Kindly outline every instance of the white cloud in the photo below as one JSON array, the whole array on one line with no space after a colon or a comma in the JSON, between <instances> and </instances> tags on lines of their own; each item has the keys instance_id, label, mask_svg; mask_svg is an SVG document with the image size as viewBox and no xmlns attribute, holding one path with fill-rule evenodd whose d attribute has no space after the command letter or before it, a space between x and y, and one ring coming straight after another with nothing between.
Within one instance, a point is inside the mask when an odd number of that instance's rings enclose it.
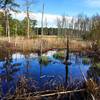
<instances>
[{"instance_id":1,"label":"white cloud","mask_svg":"<svg viewBox=\"0 0 100 100\"><path fill-rule=\"evenodd\" d=\"M45 12L44 17L44 27L46 27L45 22L46 24L45 19L47 22L48 27L57 27L57 19L58 17L61 21L62 20L62 16L61 15L47 14ZM41 27L41 23L42 15L41 13L34 13L30 12L30 18L34 20L37 20L37 27ZM11 12L12 17L19 20L23 20L26 16L26 13L25 12L15 13L11 11L10 14ZM65 16L67 21L67 23L71 23L73 17L69 16ZM74 18L74 24L77 20L77 18ZM0 9L0 12L2 12L4 11Z\"/></svg>"},{"instance_id":2,"label":"white cloud","mask_svg":"<svg viewBox=\"0 0 100 100\"><path fill-rule=\"evenodd\" d=\"M100 8L100 0L85 0L85 1L87 5L88 6L96 8Z\"/></svg>"},{"instance_id":3,"label":"white cloud","mask_svg":"<svg viewBox=\"0 0 100 100\"><path fill-rule=\"evenodd\" d=\"M61 19L63 17L60 15L48 14L44 14L44 27L45 25L45 20L47 20L48 27L56 27L57 23L56 20L57 22L57 18ZM41 25L42 14L40 13L34 13L30 12L30 18L33 19L37 20L38 23L37 24L38 27L42 26ZM26 17L26 13L24 12L18 13L16 14L12 12L13 13L11 13L13 17L17 19L21 20L25 19L23 18ZM72 17L70 17L66 16L66 18L70 24Z\"/></svg>"}]
</instances>

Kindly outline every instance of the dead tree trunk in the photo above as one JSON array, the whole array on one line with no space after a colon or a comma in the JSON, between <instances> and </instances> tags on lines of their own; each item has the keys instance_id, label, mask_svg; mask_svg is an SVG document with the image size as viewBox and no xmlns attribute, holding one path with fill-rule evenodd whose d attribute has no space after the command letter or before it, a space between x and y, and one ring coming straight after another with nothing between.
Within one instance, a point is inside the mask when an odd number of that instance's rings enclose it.
<instances>
[{"instance_id":1,"label":"dead tree trunk","mask_svg":"<svg viewBox=\"0 0 100 100\"><path fill-rule=\"evenodd\" d=\"M29 7L27 5L27 35L29 40L30 34L29 36L30 30L30 24L29 11Z\"/></svg>"},{"instance_id":2,"label":"dead tree trunk","mask_svg":"<svg viewBox=\"0 0 100 100\"><path fill-rule=\"evenodd\" d=\"M67 35L67 52L66 59L68 62L69 56L69 37Z\"/></svg>"},{"instance_id":3,"label":"dead tree trunk","mask_svg":"<svg viewBox=\"0 0 100 100\"><path fill-rule=\"evenodd\" d=\"M43 50L42 45L42 41L44 29L43 31L43 25L44 13L44 5L43 3L42 13L41 26L41 56L42 54L42 48Z\"/></svg>"},{"instance_id":4,"label":"dead tree trunk","mask_svg":"<svg viewBox=\"0 0 100 100\"><path fill-rule=\"evenodd\" d=\"M69 38L67 34L67 47L65 51L65 64L68 64L69 56Z\"/></svg>"},{"instance_id":5,"label":"dead tree trunk","mask_svg":"<svg viewBox=\"0 0 100 100\"><path fill-rule=\"evenodd\" d=\"M7 30L9 42L10 42L10 29L8 16L7 14Z\"/></svg>"},{"instance_id":6,"label":"dead tree trunk","mask_svg":"<svg viewBox=\"0 0 100 100\"><path fill-rule=\"evenodd\" d=\"M7 38L8 36L8 40L10 43L10 30L9 21L9 17L8 10L6 9L4 10L5 14L5 21L6 33Z\"/></svg>"}]
</instances>

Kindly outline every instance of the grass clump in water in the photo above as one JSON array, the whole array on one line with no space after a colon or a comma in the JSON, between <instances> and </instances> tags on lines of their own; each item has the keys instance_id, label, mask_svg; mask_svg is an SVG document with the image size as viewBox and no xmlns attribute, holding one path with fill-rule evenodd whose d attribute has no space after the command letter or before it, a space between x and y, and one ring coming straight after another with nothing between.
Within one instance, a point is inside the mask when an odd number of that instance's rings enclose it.
<instances>
[{"instance_id":1,"label":"grass clump in water","mask_svg":"<svg viewBox=\"0 0 100 100\"><path fill-rule=\"evenodd\" d=\"M39 60L40 64L47 65L49 62L49 60L47 56L40 56Z\"/></svg>"},{"instance_id":2,"label":"grass clump in water","mask_svg":"<svg viewBox=\"0 0 100 100\"><path fill-rule=\"evenodd\" d=\"M64 53L58 52L59 53L56 53L52 56L56 59L63 59L64 57Z\"/></svg>"},{"instance_id":3,"label":"grass clump in water","mask_svg":"<svg viewBox=\"0 0 100 100\"><path fill-rule=\"evenodd\" d=\"M86 57L85 56L82 60L82 63L85 64L89 64L90 63L90 59Z\"/></svg>"},{"instance_id":4,"label":"grass clump in water","mask_svg":"<svg viewBox=\"0 0 100 100\"><path fill-rule=\"evenodd\" d=\"M96 63L96 67L99 68L100 68L100 62L98 63Z\"/></svg>"}]
</instances>

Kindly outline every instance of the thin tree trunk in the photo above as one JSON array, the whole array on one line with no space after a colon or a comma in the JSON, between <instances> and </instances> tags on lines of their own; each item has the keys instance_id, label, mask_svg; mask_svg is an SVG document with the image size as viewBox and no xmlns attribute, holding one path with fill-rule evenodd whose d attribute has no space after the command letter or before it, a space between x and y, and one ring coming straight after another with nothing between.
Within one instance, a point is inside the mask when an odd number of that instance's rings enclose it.
<instances>
[{"instance_id":1,"label":"thin tree trunk","mask_svg":"<svg viewBox=\"0 0 100 100\"><path fill-rule=\"evenodd\" d=\"M6 21L5 19L6 23L5 21L6 27L6 36L8 36L7 33L7 15L5 15L6 17Z\"/></svg>"},{"instance_id":2,"label":"thin tree trunk","mask_svg":"<svg viewBox=\"0 0 100 100\"><path fill-rule=\"evenodd\" d=\"M11 41L10 38L10 29L8 16L7 14L7 29L9 42Z\"/></svg>"},{"instance_id":3,"label":"thin tree trunk","mask_svg":"<svg viewBox=\"0 0 100 100\"><path fill-rule=\"evenodd\" d=\"M16 20L15 32L15 47L17 44L17 22Z\"/></svg>"},{"instance_id":4,"label":"thin tree trunk","mask_svg":"<svg viewBox=\"0 0 100 100\"><path fill-rule=\"evenodd\" d=\"M6 23L6 34L8 38L9 43L10 41L10 30L9 21L8 12L9 11L5 10L5 14L6 20L5 19Z\"/></svg>"},{"instance_id":5,"label":"thin tree trunk","mask_svg":"<svg viewBox=\"0 0 100 100\"><path fill-rule=\"evenodd\" d=\"M66 53L65 62L68 63L69 57L69 36L67 34L67 44Z\"/></svg>"},{"instance_id":6,"label":"thin tree trunk","mask_svg":"<svg viewBox=\"0 0 100 100\"><path fill-rule=\"evenodd\" d=\"M41 27L41 56L42 54L42 41L44 29L43 31L43 25L44 13L44 3L43 6L42 10L42 14Z\"/></svg>"},{"instance_id":7,"label":"thin tree trunk","mask_svg":"<svg viewBox=\"0 0 100 100\"><path fill-rule=\"evenodd\" d=\"M4 9L4 13L5 19L5 34L7 37L7 13L6 9Z\"/></svg>"},{"instance_id":8,"label":"thin tree trunk","mask_svg":"<svg viewBox=\"0 0 100 100\"><path fill-rule=\"evenodd\" d=\"M30 25L29 12L29 7L27 7L27 35L29 40L30 34Z\"/></svg>"}]
</instances>

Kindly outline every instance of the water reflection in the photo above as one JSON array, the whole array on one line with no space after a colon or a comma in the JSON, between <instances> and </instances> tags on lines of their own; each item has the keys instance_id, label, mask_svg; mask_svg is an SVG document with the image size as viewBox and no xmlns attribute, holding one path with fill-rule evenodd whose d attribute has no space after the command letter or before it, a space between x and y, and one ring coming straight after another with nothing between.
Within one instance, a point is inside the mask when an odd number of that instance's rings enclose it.
<instances>
[{"instance_id":1,"label":"water reflection","mask_svg":"<svg viewBox=\"0 0 100 100\"><path fill-rule=\"evenodd\" d=\"M68 82L71 80L72 81L72 79L71 78L69 78L71 76L74 78L80 79L81 76L81 74L79 69L79 63L78 62L80 62L82 59L78 55L75 55L75 54L70 54L70 58L68 62L71 62L71 64L67 63L66 64L63 64L63 61L62 60L57 60L57 59L55 59L49 53L48 55L50 60L51 60L51 62L49 62L49 64L46 65L44 65L40 63L39 58L38 58L37 57L33 59L33 58L29 58L30 57L22 58L21 59L19 58L17 56L18 60L17 61L16 60L14 61L15 64L16 62L21 62L22 63L22 65L18 67L21 69L19 70L19 74L21 73L23 75L27 72L27 73L31 73L31 74L27 74L27 78L30 78L28 76L29 76L38 82L38 84L40 84L41 87L43 87L43 84L45 84L48 81L49 83L53 83L54 84L54 82L57 84L58 83L59 79L58 79L58 76L61 76L64 80L63 80L63 85L65 83L65 84L68 84ZM80 63L81 64L81 68L83 72L86 73L89 67L89 65L83 65L82 63ZM16 77L18 73L16 74L16 73L14 74L14 79L16 79ZM53 80L57 80L53 82ZM51 54L53 53L50 52ZM77 60L78 62L76 62ZM71 73L69 73L71 71ZM56 62L54 63L54 62ZM26 63L24 64L24 63ZM25 67L25 66L27 66ZM79 61L78 60L79 60ZM46 67L45 67L46 66ZM1 73L0 73L1 74ZM50 81L50 82L49 81ZM59 83L60 83L60 82Z\"/></svg>"},{"instance_id":2,"label":"water reflection","mask_svg":"<svg viewBox=\"0 0 100 100\"><path fill-rule=\"evenodd\" d=\"M67 85L68 79L68 64L66 64L65 67L65 71L66 75L65 73L66 78L65 76L66 83Z\"/></svg>"},{"instance_id":3,"label":"water reflection","mask_svg":"<svg viewBox=\"0 0 100 100\"><path fill-rule=\"evenodd\" d=\"M10 57L9 59L5 59L5 60L0 70L1 70L0 77L0 82L1 80L0 84L1 83L0 85L2 86L2 94L3 92L5 96L5 94L8 90L9 92L13 91L13 89L16 83L15 82L16 78L15 80L14 76L17 76L16 73L21 70L17 67L21 65L22 64L18 63L13 64L13 61ZM13 84L13 85L12 86L12 84Z\"/></svg>"},{"instance_id":4,"label":"water reflection","mask_svg":"<svg viewBox=\"0 0 100 100\"><path fill-rule=\"evenodd\" d=\"M40 65L40 80L42 77L42 67L43 67L41 63Z\"/></svg>"}]
</instances>

